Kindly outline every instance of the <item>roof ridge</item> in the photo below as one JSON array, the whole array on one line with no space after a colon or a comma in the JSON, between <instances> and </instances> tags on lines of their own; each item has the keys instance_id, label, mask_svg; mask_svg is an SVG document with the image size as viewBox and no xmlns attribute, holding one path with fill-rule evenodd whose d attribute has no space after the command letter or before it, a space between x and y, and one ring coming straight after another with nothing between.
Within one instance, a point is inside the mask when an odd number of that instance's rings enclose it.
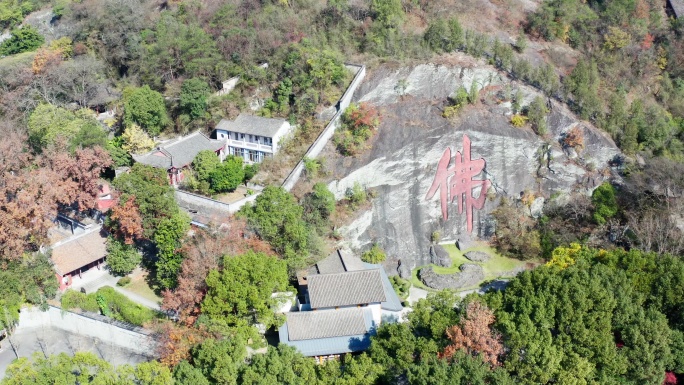
<instances>
[{"instance_id":1,"label":"roof ridge","mask_svg":"<svg viewBox=\"0 0 684 385\"><path fill-rule=\"evenodd\" d=\"M180 138L172 143L168 144L168 146L160 146L160 148L164 148L171 147L188 139L195 136L196 134L200 134L206 138L206 136L202 135L201 130L202 129L199 129L194 132L185 136L180 137Z\"/></svg>"},{"instance_id":2,"label":"roof ridge","mask_svg":"<svg viewBox=\"0 0 684 385\"><path fill-rule=\"evenodd\" d=\"M373 268L368 268L361 270L354 270L341 272L331 273L322 273L316 274L309 276L309 279L314 277L321 276L343 275L347 274L358 273L366 272L377 271L381 268L379 267L375 267Z\"/></svg>"}]
</instances>

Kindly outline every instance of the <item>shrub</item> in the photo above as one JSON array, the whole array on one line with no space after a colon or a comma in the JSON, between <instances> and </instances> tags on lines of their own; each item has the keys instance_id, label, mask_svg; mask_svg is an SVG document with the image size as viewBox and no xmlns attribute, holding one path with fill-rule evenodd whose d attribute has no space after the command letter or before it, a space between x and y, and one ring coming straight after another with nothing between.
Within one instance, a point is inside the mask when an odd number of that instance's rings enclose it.
<instances>
[{"instance_id":1,"label":"shrub","mask_svg":"<svg viewBox=\"0 0 684 385\"><path fill-rule=\"evenodd\" d=\"M345 192L345 195L350 205L354 208L358 207L358 205L365 203L367 199L367 195L365 191L359 182L355 182L352 188L348 188Z\"/></svg>"},{"instance_id":2,"label":"shrub","mask_svg":"<svg viewBox=\"0 0 684 385\"><path fill-rule=\"evenodd\" d=\"M382 262L386 260L386 255L384 251L375 243L371 248L371 249L363 253L361 256L362 261L373 264L377 264Z\"/></svg>"},{"instance_id":3,"label":"shrub","mask_svg":"<svg viewBox=\"0 0 684 385\"><path fill-rule=\"evenodd\" d=\"M11 37L0 44L0 56L11 55L34 50L40 47L44 42L44 38L33 26L26 26L12 31Z\"/></svg>"},{"instance_id":4,"label":"shrub","mask_svg":"<svg viewBox=\"0 0 684 385\"><path fill-rule=\"evenodd\" d=\"M317 177L321 167L321 163L316 159L306 157L305 156L303 160L306 173L306 174L309 179L314 179Z\"/></svg>"},{"instance_id":5,"label":"shrub","mask_svg":"<svg viewBox=\"0 0 684 385\"><path fill-rule=\"evenodd\" d=\"M131 283L131 278L129 277L121 277L117 282L117 286L123 287L126 286Z\"/></svg>"},{"instance_id":6,"label":"shrub","mask_svg":"<svg viewBox=\"0 0 684 385\"><path fill-rule=\"evenodd\" d=\"M563 143L565 146L574 148L578 149L582 149L584 146L584 136L582 130L579 126L576 126L567 131L563 139Z\"/></svg>"},{"instance_id":7,"label":"shrub","mask_svg":"<svg viewBox=\"0 0 684 385\"><path fill-rule=\"evenodd\" d=\"M411 284L408 280L403 279L398 276L390 276L389 280L400 299L404 300L408 297ZM406 304L402 306L407 306Z\"/></svg>"},{"instance_id":8,"label":"shrub","mask_svg":"<svg viewBox=\"0 0 684 385\"><path fill-rule=\"evenodd\" d=\"M62 297L61 302L62 308L67 309L79 309L92 312L101 312L102 314L117 320L126 322L140 326L161 315L153 310L133 302L124 295L118 292L112 287L105 286L101 288L96 292L87 295L73 290L67 290Z\"/></svg>"},{"instance_id":9,"label":"shrub","mask_svg":"<svg viewBox=\"0 0 684 385\"><path fill-rule=\"evenodd\" d=\"M592 203L594 207L594 212L593 217L596 223L600 225L605 224L606 221L616 215L618 211L618 205L616 200L614 187L609 182L605 182L593 191L592 196Z\"/></svg>"},{"instance_id":10,"label":"shrub","mask_svg":"<svg viewBox=\"0 0 684 385\"><path fill-rule=\"evenodd\" d=\"M359 104L351 104L341 117L342 124L339 130L335 134L333 141L342 155L353 156L361 152L366 149L366 142L370 139L380 123L380 116L378 110L370 104L364 103Z\"/></svg>"},{"instance_id":11,"label":"shrub","mask_svg":"<svg viewBox=\"0 0 684 385\"><path fill-rule=\"evenodd\" d=\"M516 114L511 117L511 124L515 127L519 128L523 127L526 123L528 119L528 118L524 116L519 114Z\"/></svg>"}]
</instances>

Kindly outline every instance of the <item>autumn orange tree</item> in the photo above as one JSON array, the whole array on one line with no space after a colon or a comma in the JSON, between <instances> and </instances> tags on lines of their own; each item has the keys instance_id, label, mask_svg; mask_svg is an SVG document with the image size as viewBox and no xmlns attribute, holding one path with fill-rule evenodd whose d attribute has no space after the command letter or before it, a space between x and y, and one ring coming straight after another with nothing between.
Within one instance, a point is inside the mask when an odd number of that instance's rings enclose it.
<instances>
[{"instance_id":1,"label":"autumn orange tree","mask_svg":"<svg viewBox=\"0 0 684 385\"><path fill-rule=\"evenodd\" d=\"M494 366L499 365L499 358L504 354L504 347L499 334L491 329L491 325L496 321L493 311L483 304L477 301L473 301L466 305L465 314L461 319L459 324L448 328L446 332L450 343L441 354L441 357L448 359L452 357L458 350L464 350L469 354L475 356L481 356L484 361Z\"/></svg>"},{"instance_id":2,"label":"autumn orange tree","mask_svg":"<svg viewBox=\"0 0 684 385\"><path fill-rule=\"evenodd\" d=\"M143 234L142 221L139 209L135 202L135 196L131 195L125 202L121 203L121 202L112 208L112 212L109 216L108 226L113 233L120 239L124 241L127 245L133 244L134 240L141 238Z\"/></svg>"},{"instance_id":3,"label":"autumn orange tree","mask_svg":"<svg viewBox=\"0 0 684 385\"><path fill-rule=\"evenodd\" d=\"M46 243L48 229L53 226L52 220L56 216L58 205L74 205L83 210L95 207L98 190L98 179L103 169L111 165L111 160L107 152L98 147L77 150L71 156L64 142L59 141L45 150L40 157L29 152L25 145L25 135L15 133L8 136L2 143L0 160L8 160L0 166L0 259L9 260L17 260L26 250L34 250Z\"/></svg>"}]
</instances>

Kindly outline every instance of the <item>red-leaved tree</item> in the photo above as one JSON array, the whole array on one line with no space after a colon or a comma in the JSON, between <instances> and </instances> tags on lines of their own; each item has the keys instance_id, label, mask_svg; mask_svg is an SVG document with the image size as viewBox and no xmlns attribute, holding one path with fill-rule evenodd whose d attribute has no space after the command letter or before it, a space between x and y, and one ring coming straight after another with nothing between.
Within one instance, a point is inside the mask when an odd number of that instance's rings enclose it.
<instances>
[{"instance_id":1,"label":"red-leaved tree","mask_svg":"<svg viewBox=\"0 0 684 385\"><path fill-rule=\"evenodd\" d=\"M138 207L135 201L135 196L130 196L125 203L122 204L121 202L112 208L112 211L110 215L111 225L111 230L115 233L117 237L121 239L127 244L133 244L134 240L142 237L143 235L142 218Z\"/></svg>"},{"instance_id":2,"label":"red-leaved tree","mask_svg":"<svg viewBox=\"0 0 684 385\"><path fill-rule=\"evenodd\" d=\"M504 349L500 335L491 329L491 325L495 322L495 317L493 312L483 304L476 301L468 304L464 315L458 324L447 329L446 333L451 342L440 356L447 359L451 358L457 351L462 349L474 356L480 355L484 361L489 363L494 366L499 365L499 357L504 353Z\"/></svg>"},{"instance_id":3,"label":"red-leaved tree","mask_svg":"<svg viewBox=\"0 0 684 385\"><path fill-rule=\"evenodd\" d=\"M24 251L36 248L47 243L47 233L57 212L58 204L69 205L75 203L82 209L95 208L98 192L98 179L103 169L111 164L109 154L99 147L91 149L79 149L72 155L67 151L65 143L58 143L45 151L42 156L35 156L26 149L24 133L10 132L0 143L0 220L0 261L19 259Z\"/></svg>"}]
</instances>

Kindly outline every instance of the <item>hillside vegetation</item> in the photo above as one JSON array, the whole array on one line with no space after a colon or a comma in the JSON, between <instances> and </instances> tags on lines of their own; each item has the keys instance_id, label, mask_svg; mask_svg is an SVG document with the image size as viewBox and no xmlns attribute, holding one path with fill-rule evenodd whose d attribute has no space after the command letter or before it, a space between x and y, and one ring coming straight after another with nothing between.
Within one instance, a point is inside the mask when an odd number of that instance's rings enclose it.
<instances>
[{"instance_id":1,"label":"hillside vegetation","mask_svg":"<svg viewBox=\"0 0 684 385\"><path fill-rule=\"evenodd\" d=\"M119 274L142 264L173 320L151 321L156 315L106 291L90 296L67 293L64 306L80 307L139 324L153 322L160 340L157 362L116 369L90 355L21 358L11 366L2 384L70 382L132 384L675 384L684 373L684 275L682 223L684 216L684 25L667 14L662 2L643 0L549 0L544 2L423 0L228 0L166 1L132 0L32 1L0 0L0 29L10 33L0 44L0 277L0 329L13 329L22 303L44 305L58 290L47 254L48 232L57 208L93 209L100 177L110 178L120 200L105 221ZM532 219L533 191L526 191L499 207L493 247L510 258L546 262L513 278L506 290L462 298L446 290L415 303L405 323L381 325L368 352L319 365L287 346L268 347L265 354L251 354L267 342L257 327L274 328L282 324L273 293L291 291L291 278L327 252L341 238L339 227L380 194L354 183L338 201L323 181L329 177L324 159L306 159L306 177L293 194L271 185L223 227L189 232L190 220L179 208L164 171L132 162L131 154L152 150L156 140L199 130L208 132L221 120L244 112L287 119L298 128L282 145L282 155L262 164L260 172L275 174L299 159L323 126L320 116L330 112L352 78L344 62L364 63L370 69L448 60L456 50L476 63L486 63L541 92L527 106L511 89L504 98L513 110L511 125L542 141L552 141L546 122L550 98L568 105L576 115L611 135L622 151L607 168L586 171L604 173L607 180L591 196L573 191ZM343 162L366 153L384 116L372 104L355 104L344 116L344 127L333 140ZM257 171L232 161L223 166L199 157L184 189L209 193L232 191ZM455 119L481 102L477 85L453 90L438 119ZM583 148L581 132L568 131L556 146ZM378 263L394 258L376 245L365 257ZM240 77L236 89L223 96L214 95L230 77ZM393 91L408 104L407 83L398 81ZM117 167L130 167L130 172L113 179ZM34 16L37 10L52 13L48 21Z\"/></svg>"}]
</instances>

